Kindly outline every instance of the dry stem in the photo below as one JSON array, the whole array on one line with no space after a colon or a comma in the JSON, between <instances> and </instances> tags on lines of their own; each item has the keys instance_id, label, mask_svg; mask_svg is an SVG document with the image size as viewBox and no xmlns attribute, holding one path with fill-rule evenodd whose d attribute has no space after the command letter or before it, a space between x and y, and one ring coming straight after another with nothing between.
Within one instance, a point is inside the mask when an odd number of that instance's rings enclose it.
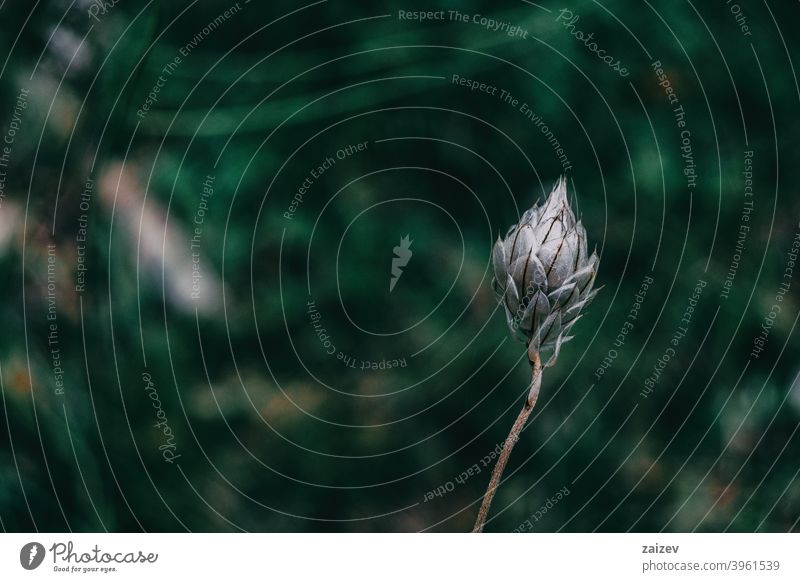
<instances>
[{"instance_id":1,"label":"dry stem","mask_svg":"<svg viewBox=\"0 0 800 582\"><path fill-rule=\"evenodd\" d=\"M522 430L536 403L540 389L542 368L539 354L535 353L531 361L532 369L532 378L530 390L523 407L513 425L496 463L473 529L473 533L481 533L484 527L492 501L511 452L519 437Z\"/></svg>"}]
</instances>

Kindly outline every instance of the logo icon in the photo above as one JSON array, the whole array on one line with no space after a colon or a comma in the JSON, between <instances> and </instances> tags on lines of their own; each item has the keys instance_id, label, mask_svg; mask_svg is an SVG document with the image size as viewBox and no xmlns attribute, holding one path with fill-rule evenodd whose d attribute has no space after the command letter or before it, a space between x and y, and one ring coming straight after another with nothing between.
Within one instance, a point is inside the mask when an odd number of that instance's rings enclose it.
<instances>
[{"instance_id":1,"label":"logo icon","mask_svg":"<svg viewBox=\"0 0 800 582\"><path fill-rule=\"evenodd\" d=\"M410 238L408 234L400 239L400 244L394 247L393 250L395 257L392 258L391 278L390 279L389 291L392 292L403 272L402 268L408 265L413 253L410 249L410 247L413 242Z\"/></svg>"},{"instance_id":2,"label":"logo icon","mask_svg":"<svg viewBox=\"0 0 800 582\"><path fill-rule=\"evenodd\" d=\"M27 570L33 570L40 566L45 557L45 549L43 545L37 542L29 542L23 546L20 552L20 562L23 568Z\"/></svg>"}]
</instances>

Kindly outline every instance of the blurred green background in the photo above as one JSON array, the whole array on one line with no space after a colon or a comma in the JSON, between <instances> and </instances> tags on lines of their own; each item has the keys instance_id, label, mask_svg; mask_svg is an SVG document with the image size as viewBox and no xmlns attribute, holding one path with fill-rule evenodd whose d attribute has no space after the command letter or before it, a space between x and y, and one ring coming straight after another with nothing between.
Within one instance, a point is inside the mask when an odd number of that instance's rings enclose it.
<instances>
[{"instance_id":1,"label":"blurred green background","mask_svg":"<svg viewBox=\"0 0 800 582\"><path fill-rule=\"evenodd\" d=\"M456 2L422 6L391 1L106 3L57 1L0 3L0 132L11 141L0 201L0 267L4 274L0 352L0 525L6 531L469 531L490 474L492 451L503 441L526 392L529 372L522 345L511 341L491 288L490 245L563 173L601 261L597 285L605 286L544 380L540 402L510 461L486 531L796 531L800 517L797 275L785 276L798 225L797 5L744 3L736 15L726 3L532 2ZM686 331L649 394L645 384L670 345L699 279L707 282ZM393 249L408 234L413 255L390 293ZM412 21L400 11L444 10L442 20ZM626 319L646 278L653 277L635 321ZM751 151L753 197L745 197L745 156ZM520 28L514 37L494 29L477 15ZM772 323L762 353L751 355L766 318ZM453 74L497 88L480 91L453 82ZM679 102L671 104L655 69L661 67ZM618 59L629 74L621 76L594 52ZM775 318L768 317L783 282L790 284ZM616 339L627 320L634 324L621 343ZM679 127L674 107L683 106L685 127ZM742 223L751 227L737 252Z\"/></svg>"}]
</instances>

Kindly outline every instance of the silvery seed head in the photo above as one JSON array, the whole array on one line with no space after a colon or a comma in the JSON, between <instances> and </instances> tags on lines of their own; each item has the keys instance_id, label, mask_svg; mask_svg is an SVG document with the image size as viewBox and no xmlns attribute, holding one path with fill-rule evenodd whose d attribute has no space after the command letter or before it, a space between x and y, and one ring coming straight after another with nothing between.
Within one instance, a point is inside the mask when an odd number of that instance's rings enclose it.
<instances>
[{"instance_id":1,"label":"silvery seed head","mask_svg":"<svg viewBox=\"0 0 800 582\"><path fill-rule=\"evenodd\" d=\"M598 290L592 290L599 259L595 252L588 256L586 230L576 218L567 200L566 179L561 177L542 206L536 204L524 213L519 223L510 228L504 240L499 237L493 248L494 288L503 304L509 328L513 336L527 344L530 358L537 352L544 366L552 366L557 359L561 345L573 338L568 333L580 317L580 312L594 297Z\"/></svg>"}]
</instances>

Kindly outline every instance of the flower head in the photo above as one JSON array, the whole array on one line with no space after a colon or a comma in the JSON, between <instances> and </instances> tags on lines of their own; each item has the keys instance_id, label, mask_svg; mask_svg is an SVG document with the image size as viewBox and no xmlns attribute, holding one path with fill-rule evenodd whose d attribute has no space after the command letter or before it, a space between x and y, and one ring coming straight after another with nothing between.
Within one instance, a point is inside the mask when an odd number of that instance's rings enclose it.
<instances>
[{"instance_id":1,"label":"flower head","mask_svg":"<svg viewBox=\"0 0 800 582\"><path fill-rule=\"evenodd\" d=\"M504 240L499 237L493 248L494 287L502 302L510 331L515 338L526 342L531 359L534 353L539 353L544 366L552 366L557 359L561 345L573 338L568 334L580 316L580 312L594 297L598 290L592 290L599 260L595 251L588 257L586 230L571 210L567 197L566 179L561 177L542 206L536 204L524 213L519 223L510 228Z\"/></svg>"}]
</instances>

